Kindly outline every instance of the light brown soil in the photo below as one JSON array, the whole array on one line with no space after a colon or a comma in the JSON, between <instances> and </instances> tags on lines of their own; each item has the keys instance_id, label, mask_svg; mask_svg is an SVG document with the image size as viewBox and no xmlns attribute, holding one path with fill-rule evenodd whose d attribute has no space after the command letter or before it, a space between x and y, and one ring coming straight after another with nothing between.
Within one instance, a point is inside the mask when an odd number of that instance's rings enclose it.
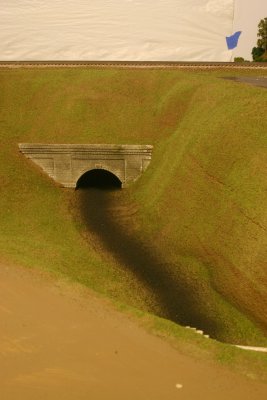
<instances>
[{"instance_id":1,"label":"light brown soil","mask_svg":"<svg viewBox=\"0 0 267 400\"><path fill-rule=\"evenodd\" d=\"M206 399L263 400L267 395L267 385L248 380L218 367L183 356L162 340L147 333L127 317L119 313L103 300L96 297L92 294L82 295L64 285L56 283L32 272L17 268L0 265L0 388L1 400L39 400L46 399L53 400L110 399L137 400Z\"/></svg>"}]
</instances>

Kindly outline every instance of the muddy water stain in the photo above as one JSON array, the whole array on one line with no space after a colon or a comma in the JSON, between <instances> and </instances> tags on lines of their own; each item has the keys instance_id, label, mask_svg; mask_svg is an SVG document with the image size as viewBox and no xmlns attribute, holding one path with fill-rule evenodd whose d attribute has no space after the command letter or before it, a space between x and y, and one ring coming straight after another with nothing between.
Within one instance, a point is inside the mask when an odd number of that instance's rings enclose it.
<instances>
[{"instance_id":1,"label":"muddy water stain","mask_svg":"<svg viewBox=\"0 0 267 400\"><path fill-rule=\"evenodd\" d=\"M88 230L96 235L107 252L111 253L114 258L125 268L132 272L141 286L144 286L153 294L147 308L151 312L180 324L193 326L203 330L216 338L217 325L215 320L208 319L204 312L200 312L197 296L195 296L194 289L189 287L182 279L178 279L172 272L175 266L168 264L157 255L152 246L149 246L138 239L135 229L130 229L134 224L134 215L125 213L125 204L123 201L123 190L107 188L109 189L91 187L89 188L81 187L75 194L78 207Z\"/></svg>"}]
</instances>

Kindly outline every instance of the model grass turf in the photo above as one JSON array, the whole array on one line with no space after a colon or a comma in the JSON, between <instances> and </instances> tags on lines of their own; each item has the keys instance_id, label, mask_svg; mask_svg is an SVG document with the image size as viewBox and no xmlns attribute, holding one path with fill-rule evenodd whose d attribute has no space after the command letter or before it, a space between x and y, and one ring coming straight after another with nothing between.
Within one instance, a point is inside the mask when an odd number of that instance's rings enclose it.
<instances>
[{"instance_id":1,"label":"model grass turf","mask_svg":"<svg viewBox=\"0 0 267 400\"><path fill-rule=\"evenodd\" d=\"M263 105L267 96L266 90L217 79L228 73L136 70L25 70L0 70L0 131L1 137L0 170L1 181L0 216L1 220L0 251L5 259L32 267L38 267L62 274L120 301L142 309L149 309L146 302L150 292L122 265L110 255L92 235L87 234L87 246L81 235L86 227L71 209L73 193L58 187L18 153L18 142L49 143L108 143L153 144L155 148L151 166L139 181L121 195L123 204L133 204L136 209L134 235L166 260L166 273L170 274L191 292L195 302L195 310L215 323L214 332L219 339L234 343L257 345L266 345L264 334L266 330L266 166L267 122Z\"/></svg>"}]
</instances>

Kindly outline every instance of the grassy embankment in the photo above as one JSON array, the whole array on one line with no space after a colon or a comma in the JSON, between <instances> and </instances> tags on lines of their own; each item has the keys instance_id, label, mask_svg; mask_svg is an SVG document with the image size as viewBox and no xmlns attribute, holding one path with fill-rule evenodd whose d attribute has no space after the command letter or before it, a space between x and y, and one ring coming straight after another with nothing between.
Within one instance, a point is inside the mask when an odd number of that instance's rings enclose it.
<instances>
[{"instance_id":1,"label":"grassy embankment","mask_svg":"<svg viewBox=\"0 0 267 400\"><path fill-rule=\"evenodd\" d=\"M227 342L266 346L266 240L266 167L267 121L263 105L267 95L265 90L217 79L228 74L220 72L65 70L0 70L0 130L1 140L0 163L1 190L0 207L0 251L3 259L30 267L38 267L67 277L92 288L122 303L147 311L146 289L119 261L114 259L89 235L86 244L82 235L87 227L69 211L74 193L57 186L18 153L17 143L21 142L62 143L122 143L153 144L155 148L151 166L139 181L121 195L124 202L134 203L136 209L134 235L165 260L164 272L186 289L186 294L192 294L191 306L195 315L199 315L199 328L207 325L214 336ZM180 339L217 353L220 359L241 357L245 363L260 362L262 355L244 355L237 350L199 338L194 339L191 333L180 329L173 324L155 319L155 324L178 333Z\"/></svg>"}]
</instances>

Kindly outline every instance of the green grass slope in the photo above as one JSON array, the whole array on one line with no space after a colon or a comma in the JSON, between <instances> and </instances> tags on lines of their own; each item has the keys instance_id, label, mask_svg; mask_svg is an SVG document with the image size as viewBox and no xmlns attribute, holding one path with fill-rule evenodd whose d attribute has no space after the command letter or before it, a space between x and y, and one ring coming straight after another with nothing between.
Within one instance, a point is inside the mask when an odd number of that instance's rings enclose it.
<instances>
[{"instance_id":1,"label":"green grass slope","mask_svg":"<svg viewBox=\"0 0 267 400\"><path fill-rule=\"evenodd\" d=\"M71 209L73 193L56 185L18 152L17 144L22 142L45 143L111 143L154 144L153 162L140 180L123 193L123 201L134 203L136 223L132 228L138 238L165 260L165 273L173 276L173 281L185 287L188 295L192 294L192 303L200 324L206 319L212 335L226 342L266 346L267 315L266 304L266 255L267 243L266 174L267 122L265 108L267 90L218 79L222 72L191 72L152 70L12 69L0 71L0 191L0 254L3 259L30 267L42 268L68 277L129 305L148 311L146 291L129 271L97 244L89 234L86 242L83 236L85 228L81 219Z\"/></svg>"},{"instance_id":2,"label":"green grass slope","mask_svg":"<svg viewBox=\"0 0 267 400\"><path fill-rule=\"evenodd\" d=\"M137 184L138 190L134 189L136 198L143 204L143 226L154 243L160 243L166 258L174 265L179 281L184 280L186 286L191 287L199 302L199 314L204 310L216 323L213 329L214 334L224 340L243 341L252 333L249 320L240 319L240 314L245 315L266 333L267 304L266 300L267 212L266 179L267 157L267 122L263 105L267 98L266 90L259 91L247 86L229 85L223 81L215 81L211 77L206 85L201 78L197 81L204 83L197 88L182 119L178 123L175 131L165 143L165 148L156 147L152 165L144 178Z\"/></svg>"}]
</instances>

